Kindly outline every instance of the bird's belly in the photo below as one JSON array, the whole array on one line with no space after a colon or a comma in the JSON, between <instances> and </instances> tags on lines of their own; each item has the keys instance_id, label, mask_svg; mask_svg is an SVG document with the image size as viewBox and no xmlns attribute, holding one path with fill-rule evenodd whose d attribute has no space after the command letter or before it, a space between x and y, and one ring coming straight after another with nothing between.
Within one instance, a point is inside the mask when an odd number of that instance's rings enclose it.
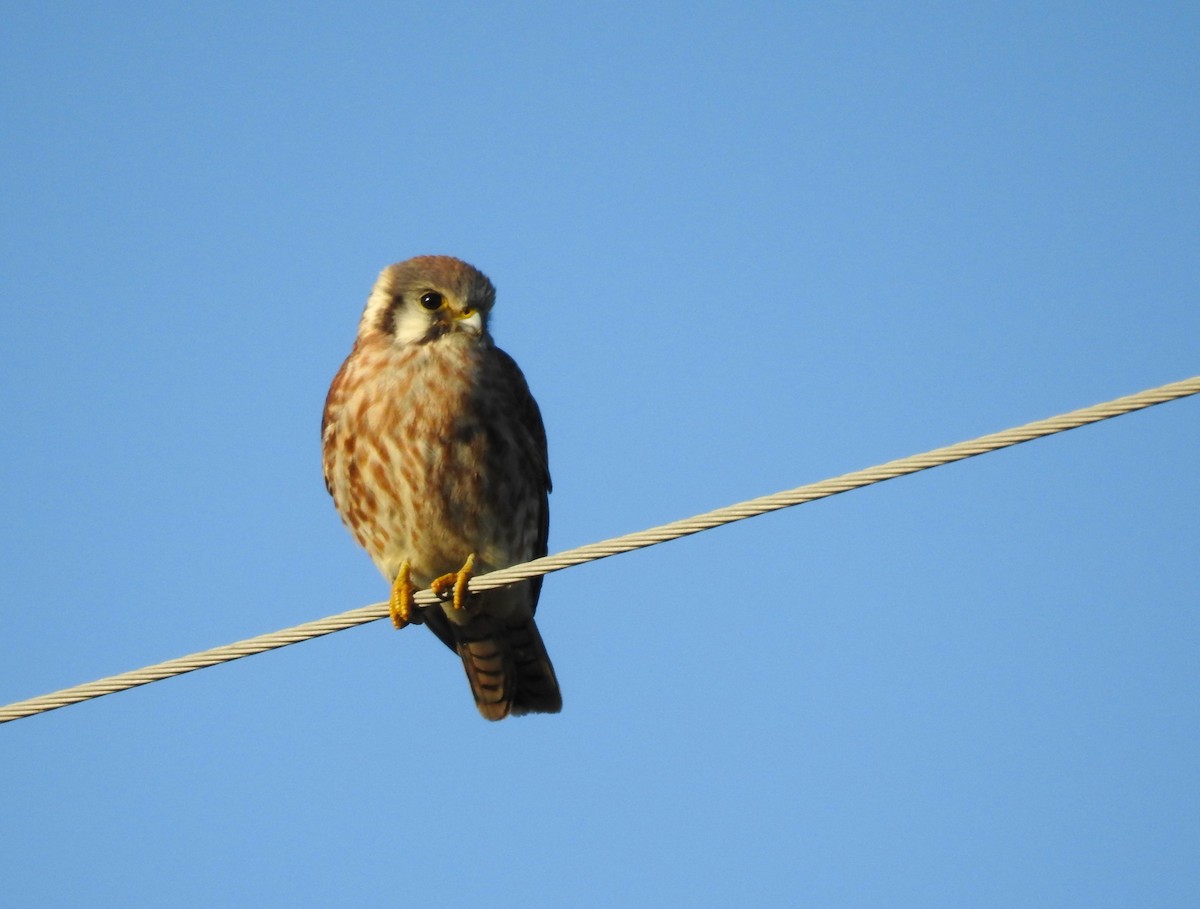
<instances>
[{"instance_id":1,"label":"bird's belly","mask_svg":"<svg viewBox=\"0 0 1200 909\"><path fill-rule=\"evenodd\" d=\"M469 554L475 552L477 571L491 570L529 558L534 543L522 529L527 520L511 513L502 525L497 512L504 505L488 482L485 467L489 459L487 432L469 421L430 416L420 408L409 407L395 414L373 414L359 424L352 449L337 459L334 497L342 517L386 577L393 578L404 560L409 562L413 581L423 586L437 576L459 569Z\"/></svg>"},{"instance_id":2,"label":"bird's belly","mask_svg":"<svg viewBox=\"0 0 1200 909\"><path fill-rule=\"evenodd\" d=\"M480 407L478 375L471 359L458 357L453 346L439 343L405 353L397 363L379 363L382 380L353 386L337 404L326 454L330 462L331 492L345 523L387 578L393 578L403 562L408 561L413 581L423 586L442 574L458 570L470 553L476 555L476 571L480 573L524 561L538 553L542 516L537 506L544 500L530 481L538 469L523 461L520 446L514 443L495 407Z\"/></svg>"}]
</instances>

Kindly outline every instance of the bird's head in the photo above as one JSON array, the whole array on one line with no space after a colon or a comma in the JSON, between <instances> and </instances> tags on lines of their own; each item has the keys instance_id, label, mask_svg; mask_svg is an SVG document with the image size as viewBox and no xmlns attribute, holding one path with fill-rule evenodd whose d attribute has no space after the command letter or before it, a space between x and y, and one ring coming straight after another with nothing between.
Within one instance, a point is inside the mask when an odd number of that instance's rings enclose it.
<instances>
[{"instance_id":1,"label":"bird's head","mask_svg":"<svg viewBox=\"0 0 1200 909\"><path fill-rule=\"evenodd\" d=\"M486 336L488 318L495 299L495 290L490 280L471 265L450 256L421 256L388 266L381 273L369 297L359 328L359 336L381 333L396 345L423 343L453 332Z\"/></svg>"}]
</instances>

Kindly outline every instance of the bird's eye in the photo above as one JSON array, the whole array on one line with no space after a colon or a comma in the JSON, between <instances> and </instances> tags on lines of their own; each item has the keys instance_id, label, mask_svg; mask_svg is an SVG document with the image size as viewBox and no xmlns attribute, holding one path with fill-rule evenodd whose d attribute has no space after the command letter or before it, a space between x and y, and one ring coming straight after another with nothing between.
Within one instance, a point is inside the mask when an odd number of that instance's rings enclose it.
<instances>
[{"instance_id":1,"label":"bird's eye","mask_svg":"<svg viewBox=\"0 0 1200 909\"><path fill-rule=\"evenodd\" d=\"M439 309L443 303L443 295L435 291L430 291L422 295L420 299L421 305L426 309L432 311Z\"/></svg>"}]
</instances>

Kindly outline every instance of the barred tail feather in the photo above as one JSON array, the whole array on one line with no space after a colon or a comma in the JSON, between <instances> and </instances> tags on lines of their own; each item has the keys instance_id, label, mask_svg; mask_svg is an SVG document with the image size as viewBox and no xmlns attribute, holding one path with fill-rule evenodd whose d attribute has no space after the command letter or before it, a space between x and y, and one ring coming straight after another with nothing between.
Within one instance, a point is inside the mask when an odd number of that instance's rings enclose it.
<instances>
[{"instance_id":1,"label":"barred tail feather","mask_svg":"<svg viewBox=\"0 0 1200 909\"><path fill-rule=\"evenodd\" d=\"M455 640L479 712L488 720L498 720L510 715L560 712L562 704L561 695L551 662L533 619L499 623L485 616L464 625L454 627Z\"/></svg>"}]
</instances>

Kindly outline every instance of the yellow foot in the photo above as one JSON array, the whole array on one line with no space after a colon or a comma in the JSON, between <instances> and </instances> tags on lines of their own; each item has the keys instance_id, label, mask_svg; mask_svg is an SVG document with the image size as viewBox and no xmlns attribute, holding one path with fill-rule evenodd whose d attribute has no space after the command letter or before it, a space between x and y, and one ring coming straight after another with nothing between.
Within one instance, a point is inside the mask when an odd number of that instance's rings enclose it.
<instances>
[{"instance_id":1,"label":"yellow foot","mask_svg":"<svg viewBox=\"0 0 1200 909\"><path fill-rule=\"evenodd\" d=\"M389 613L395 628L400 629L411 623L417 623L421 621L415 602L415 589L410 579L410 565L406 559L402 564L394 580L389 600Z\"/></svg>"},{"instance_id":2,"label":"yellow foot","mask_svg":"<svg viewBox=\"0 0 1200 909\"><path fill-rule=\"evenodd\" d=\"M469 595L468 584L473 574L475 554L471 553L459 571L446 574L434 580L430 585L432 590L440 597L444 599L449 591L453 591L453 607L458 610L466 608L466 600Z\"/></svg>"}]
</instances>

